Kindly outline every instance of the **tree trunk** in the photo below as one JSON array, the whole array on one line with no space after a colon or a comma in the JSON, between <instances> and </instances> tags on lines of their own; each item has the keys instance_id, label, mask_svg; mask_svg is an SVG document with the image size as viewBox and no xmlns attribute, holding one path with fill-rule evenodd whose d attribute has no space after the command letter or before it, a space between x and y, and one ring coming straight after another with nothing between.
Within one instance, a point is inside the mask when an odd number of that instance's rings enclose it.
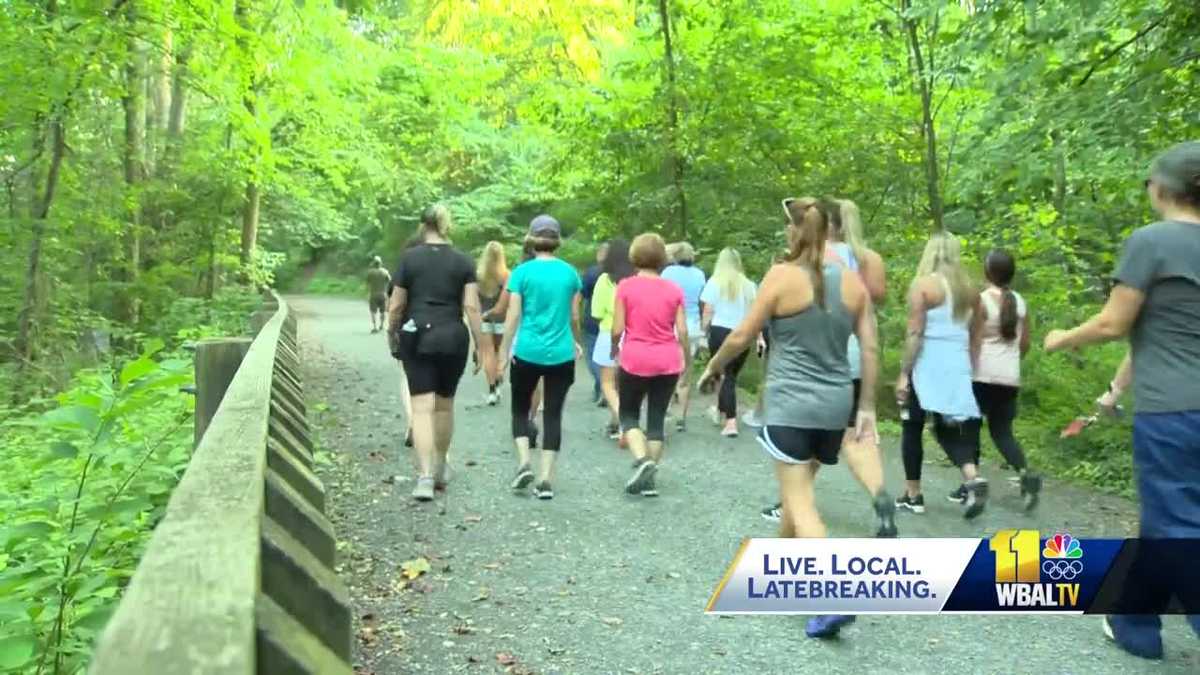
<instances>
[{"instance_id":1,"label":"tree trunk","mask_svg":"<svg viewBox=\"0 0 1200 675\"><path fill-rule=\"evenodd\" d=\"M24 364L33 359L35 353L34 318L39 302L39 281L42 264L42 250L48 218L55 193L66 148L64 124L61 119L55 118L50 124L51 157L42 192L35 200L31 213L31 241L26 273L24 298L18 319L18 330L15 343L16 351L22 360L17 373L24 371Z\"/></svg>"},{"instance_id":2,"label":"tree trunk","mask_svg":"<svg viewBox=\"0 0 1200 675\"><path fill-rule=\"evenodd\" d=\"M938 163L938 148L933 106L933 95L934 75L926 66L915 21L906 15L911 6L910 0L901 0L902 16L908 38L912 63L915 68L922 108L922 134L926 144L924 161L930 214L936 231L944 230L944 210Z\"/></svg>"},{"instance_id":3,"label":"tree trunk","mask_svg":"<svg viewBox=\"0 0 1200 675\"><path fill-rule=\"evenodd\" d=\"M684 159L680 149L679 128L679 104L676 88L676 71L671 34L671 23L669 5L669 0L657 0L664 51L664 63L666 98L666 117L668 161L680 224L679 230L680 238L685 240L689 237L687 203L684 182L686 168Z\"/></svg>"},{"instance_id":4,"label":"tree trunk","mask_svg":"<svg viewBox=\"0 0 1200 675\"><path fill-rule=\"evenodd\" d=\"M240 260L242 267L242 274L244 278L248 277L256 248L260 205L260 190L253 167L247 178L242 215L241 246ZM246 37L251 31L249 12L251 0L236 0L234 11L236 20L241 30L237 41L242 57L249 60L250 47ZM251 120L256 120L256 84L251 75L249 80L243 84L243 104Z\"/></svg>"},{"instance_id":5,"label":"tree trunk","mask_svg":"<svg viewBox=\"0 0 1200 675\"><path fill-rule=\"evenodd\" d=\"M128 208L127 215L128 225L125 243L127 254L125 281L130 284L136 283L140 274L142 235L140 195L138 190L146 175L146 107L145 52L137 36L138 4L135 0L130 0L125 7L128 52L124 71L125 89L122 99L124 122L123 166ZM131 324L138 320L138 303L131 290L122 313Z\"/></svg>"}]
</instances>

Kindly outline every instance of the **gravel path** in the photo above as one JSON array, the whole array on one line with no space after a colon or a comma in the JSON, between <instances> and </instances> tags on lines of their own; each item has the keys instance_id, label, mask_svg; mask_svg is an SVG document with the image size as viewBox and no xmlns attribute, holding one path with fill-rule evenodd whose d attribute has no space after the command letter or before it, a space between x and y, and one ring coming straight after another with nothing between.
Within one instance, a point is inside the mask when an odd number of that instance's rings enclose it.
<instances>
[{"instance_id":1,"label":"gravel path","mask_svg":"<svg viewBox=\"0 0 1200 675\"><path fill-rule=\"evenodd\" d=\"M606 415L588 403L591 383L583 369L570 394L555 499L546 503L515 495L505 487L514 467L506 399L494 409L483 405L483 381L468 374L461 387L449 494L421 507L410 501L412 465L399 449L402 424L395 367L381 334L369 334L366 302L304 296L291 299L298 311L309 409L322 452L322 471L341 545L341 574L351 588L357 620L356 669L361 673L785 673L806 670L828 673L905 672L1019 673L1040 671L1074 673L1200 672L1200 647L1180 617L1166 620L1167 662L1158 665L1129 657L1105 643L1096 617L864 616L836 642L817 642L803 637L804 617L707 617L702 610L743 536L774 536L776 526L761 519L757 511L776 497L770 463L746 432L737 440L721 439L703 414L707 399L694 406L689 432L670 437L657 500L627 498L621 493L631 460L600 433ZM957 485L956 470L935 462L926 469L926 492L931 505L926 515L899 514L901 536L985 536L1004 527L1066 528L1078 536L1126 536L1135 516L1132 503L1051 483L1035 516L1021 515L1018 496L991 461L984 468L998 494L983 517L968 525L941 496ZM820 474L819 503L831 536L870 536L874 529L868 500L843 466ZM901 486L902 472L895 444L888 444L886 472L893 492ZM424 558L430 571L407 581L403 564ZM942 453L930 443L930 459Z\"/></svg>"}]
</instances>

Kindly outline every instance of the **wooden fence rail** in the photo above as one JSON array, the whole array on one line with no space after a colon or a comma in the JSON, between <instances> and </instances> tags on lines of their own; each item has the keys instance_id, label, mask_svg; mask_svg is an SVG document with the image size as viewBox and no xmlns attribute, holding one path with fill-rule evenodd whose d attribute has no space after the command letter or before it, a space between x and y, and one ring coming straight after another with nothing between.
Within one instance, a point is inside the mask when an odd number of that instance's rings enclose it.
<instances>
[{"instance_id":1,"label":"wooden fence rail","mask_svg":"<svg viewBox=\"0 0 1200 675\"><path fill-rule=\"evenodd\" d=\"M336 543L330 521L324 516L325 490L313 471L313 452L298 367L296 320L284 300L271 292L263 308L250 319L257 333L216 409L119 605L97 645L90 670L95 675L226 673L350 673L351 615L346 589L333 571Z\"/></svg>"}]
</instances>

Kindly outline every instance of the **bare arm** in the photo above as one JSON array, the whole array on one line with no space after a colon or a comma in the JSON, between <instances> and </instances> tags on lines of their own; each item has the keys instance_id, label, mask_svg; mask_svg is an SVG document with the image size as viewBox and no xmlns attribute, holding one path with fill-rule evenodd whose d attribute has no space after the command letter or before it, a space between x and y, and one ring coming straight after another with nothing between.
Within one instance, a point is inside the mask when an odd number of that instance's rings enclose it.
<instances>
[{"instance_id":1,"label":"bare arm","mask_svg":"<svg viewBox=\"0 0 1200 675\"><path fill-rule=\"evenodd\" d=\"M877 327L874 308L870 301L868 292L857 316L855 332L860 344L861 374L862 382L859 401L859 411L874 413L875 409L875 394L878 378L879 359L878 352L878 340Z\"/></svg>"},{"instance_id":2,"label":"bare arm","mask_svg":"<svg viewBox=\"0 0 1200 675\"><path fill-rule=\"evenodd\" d=\"M1107 302L1100 312L1082 324L1071 330L1054 330L1047 334L1043 347L1050 352L1120 339L1128 335L1146 298L1142 291L1119 283L1113 290Z\"/></svg>"},{"instance_id":3,"label":"bare arm","mask_svg":"<svg viewBox=\"0 0 1200 675\"><path fill-rule=\"evenodd\" d=\"M860 261L860 275L865 285L873 306L882 306L886 299L886 267L881 256L875 251L868 249L864 256L864 260Z\"/></svg>"},{"instance_id":4,"label":"bare arm","mask_svg":"<svg viewBox=\"0 0 1200 675\"><path fill-rule=\"evenodd\" d=\"M701 303L701 329L702 333L707 334L711 325L715 309L711 303Z\"/></svg>"},{"instance_id":5,"label":"bare arm","mask_svg":"<svg viewBox=\"0 0 1200 675\"><path fill-rule=\"evenodd\" d=\"M1031 345L1031 317L1027 308L1026 315L1022 322L1022 327L1019 344L1020 354L1023 358L1028 352Z\"/></svg>"},{"instance_id":6,"label":"bare arm","mask_svg":"<svg viewBox=\"0 0 1200 675\"><path fill-rule=\"evenodd\" d=\"M509 294L510 300L508 304L503 336L498 356L499 361L496 365L497 380L503 373L508 364L514 336L521 319L522 311L522 296L518 294Z\"/></svg>"},{"instance_id":7,"label":"bare arm","mask_svg":"<svg viewBox=\"0 0 1200 675\"><path fill-rule=\"evenodd\" d=\"M400 328L407 305L407 289L402 287L394 287L389 299L388 312L388 321L389 333L393 333Z\"/></svg>"},{"instance_id":8,"label":"bare arm","mask_svg":"<svg viewBox=\"0 0 1200 675\"><path fill-rule=\"evenodd\" d=\"M675 333L679 344L685 355L688 354L689 337L688 335L685 308L681 305L677 310L675 320Z\"/></svg>"},{"instance_id":9,"label":"bare arm","mask_svg":"<svg viewBox=\"0 0 1200 675\"><path fill-rule=\"evenodd\" d=\"M581 318L582 296L581 292L576 292L572 300L571 317L571 325L576 351L576 359L582 355L582 345L583 341L582 337Z\"/></svg>"},{"instance_id":10,"label":"bare arm","mask_svg":"<svg viewBox=\"0 0 1200 675\"><path fill-rule=\"evenodd\" d=\"M492 365L490 361L492 357L491 349L483 349L483 337L481 325L481 313L479 301L478 284L473 282L465 285L463 289L462 305L477 356L476 363L486 368L486 372L491 373Z\"/></svg>"},{"instance_id":11,"label":"bare arm","mask_svg":"<svg viewBox=\"0 0 1200 675\"><path fill-rule=\"evenodd\" d=\"M507 317L507 312L510 302L510 292L505 288L501 293L496 303L491 310L484 314L483 319L490 322L495 322L500 317Z\"/></svg>"},{"instance_id":12,"label":"bare arm","mask_svg":"<svg viewBox=\"0 0 1200 675\"><path fill-rule=\"evenodd\" d=\"M1110 414L1115 414L1119 399L1132 383L1133 379L1132 353L1127 351L1113 378L1106 392L1099 397L1096 402L1101 409Z\"/></svg>"},{"instance_id":13,"label":"bare arm","mask_svg":"<svg viewBox=\"0 0 1200 675\"><path fill-rule=\"evenodd\" d=\"M626 314L624 300L619 294L614 300L613 307L613 317L611 333L611 345L610 350L611 358L615 361L618 357L621 337L625 330Z\"/></svg>"},{"instance_id":14,"label":"bare arm","mask_svg":"<svg viewBox=\"0 0 1200 675\"><path fill-rule=\"evenodd\" d=\"M973 371L978 370L983 337L984 322L986 321L986 315L980 295L976 293L974 297L974 303L971 320L969 327L969 350L971 366Z\"/></svg>"},{"instance_id":15,"label":"bare arm","mask_svg":"<svg viewBox=\"0 0 1200 675\"><path fill-rule=\"evenodd\" d=\"M905 344L901 367L901 375L906 376L910 374L922 347L926 320L927 302L919 280L910 290L908 297L908 315Z\"/></svg>"}]
</instances>

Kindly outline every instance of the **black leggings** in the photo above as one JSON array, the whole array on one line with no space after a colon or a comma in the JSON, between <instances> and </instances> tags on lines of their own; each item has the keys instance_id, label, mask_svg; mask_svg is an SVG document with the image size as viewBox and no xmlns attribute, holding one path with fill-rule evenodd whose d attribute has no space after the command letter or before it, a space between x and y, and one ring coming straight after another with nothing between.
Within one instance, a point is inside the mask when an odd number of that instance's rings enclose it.
<instances>
[{"instance_id":1,"label":"black leggings","mask_svg":"<svg viewBox=\"0 0 1200 675\"><path fill-rule=\"evenodd\" d=\"M640 427L641 409L643 399L647 400L647 420L645 431L647 439L651 441L663 441L665 418L679 375L675 374L651 376L641 376L619 369L617 375L619 406L619 417L622 430L626 431Z\"/></svg>"},{"instance_id":2,"label":"black leggings","mask_svg":"<svg viewBox=\"0 0 1200 675\"><path fill-rule=\"evenodd\" d=\"M513 357L510 376L512 424L513 438L531 437L530 423L531 399L539 381L544 379L543 406L544 427L541 448L545 450L558 451L561 445L563 409L566 395L575 378L575 365L573 361L547 366L532 363Z\"/></svg>"},{"instance_id":3,"label":"black leggings","mask_svg":"<svg viewBox=\"0 0 1200 675\"><path fill-rule=\"evenodd\" d=\"M928 413L933 419L934 436L953 463L959 467L969 463L976 463L979 454L981 423L981 419L971 419L960 422L948 422L940 413ZM907 404L909 419L902 422L902 455L906 480L919 481L921 477L923 454L923 442L922 437L927 413L922 409L914 388L910 388Z\"/></svg>"},{"instance_id":4,"label":"black leggings","mask_svg":"<svg viewBox=\"0 0 1200 675\"><path fill-rule=\"evenodd\" d=\"M973 388L977 403L987 422L989 433L994 443L1008 464L1017 471L1025 470L1027 463L1023 451L1013 432L1013 422L1017 415L1017 402L1019 391L1018 387L978 382L973 382Z\"/></svg>"},{"instance_id":5,"label":"black leggings","mask_svg":"<svg viewBox=\"0 0 1200 675\"><path fill-rule=\"evenodd\" d=\"M726 419L737 418L736 393L736 383L737 377L749 354L749 348L728 362L722 374L722 378L718 395L718 409ZM708 336L710 353L715 355L732 331L731 329L711 325Z\"/></svg>"}]
</instances>

